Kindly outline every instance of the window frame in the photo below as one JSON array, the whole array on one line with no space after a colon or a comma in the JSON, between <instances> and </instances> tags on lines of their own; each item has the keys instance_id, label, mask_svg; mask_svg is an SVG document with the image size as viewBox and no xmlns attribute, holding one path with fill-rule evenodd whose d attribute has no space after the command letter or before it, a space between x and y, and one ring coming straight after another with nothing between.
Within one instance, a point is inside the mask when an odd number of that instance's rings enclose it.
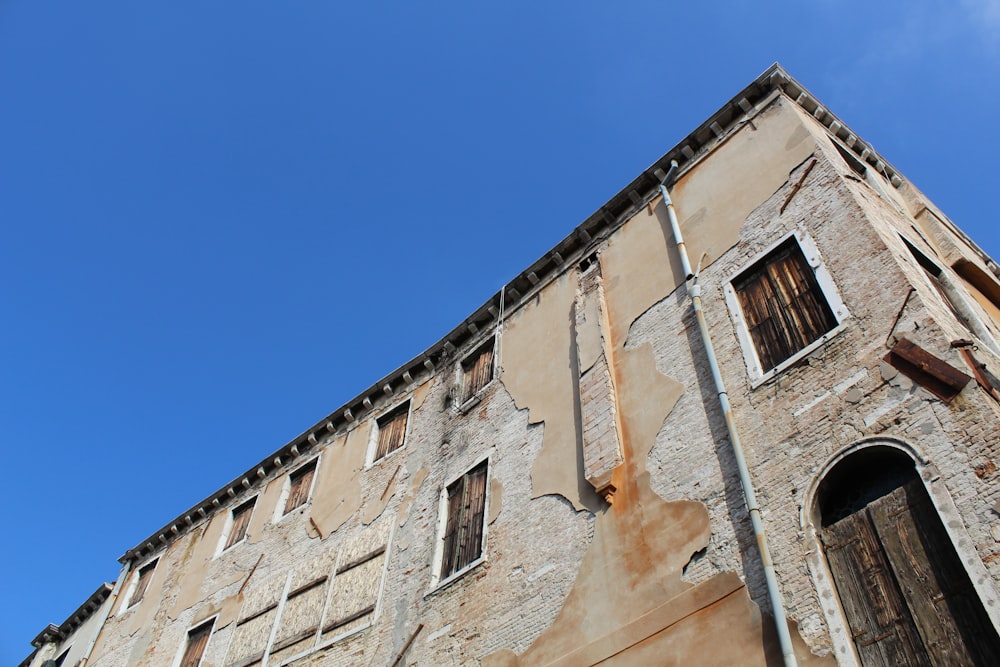
<instances>
[{"instance_id":1,"label":"window frame","mask_svg":"<svg viewBox=\"0 0 1000 667\"><path fill-rule=\"evenodd\" d=\"M186 630L173 663L173 667L182 667L188 649L191 645L191 639L193 634L207 627L208 631L204 646L196 664L199 666L204 662L205 655L207 652L207 647L214 633L216 621L219 615L214 615L209 618L193 625Z\"/></svg>"},{"instance_id":2,"label":"window frame","mask_svg":"<svg viewBox=\"0 0 1000 667\"><path fill-rule=\"evenodd\" d=\"M817 246L810 236L799 229L784 235L755 256L726 280L723 288L726 304L734 323L737 336L748 372L751 388L759 386L800 361L845 329L845 323L850 314L820 254ZM835 326L770 369L764 370L754 342L734 283L757 268L773 251L793 238L812 272L818 287L835 319Z\"/></svg>"},{"instance_id":3,"label":"window frame","mask_svg":"<svg viewBox=\"0 0 1000 667\"><path fill-rule=\"evenodd\" d=\"M492 335L487 339L467 354L458 364L460 394L459 409L461 410L476 403L491 384L497 379L496 336ZM490 364L489 379L480 386L471 391L470 373L475 367L482 356L488 352L491 354Z\"/></svg>"},{"instance_id":4,"label":"window frame","mask_svg":"<svg viewBox=\"0 0 1000 667\"><path fill-rule=\"evenodd\" d=\"M478 458L460 473L450 478L441 486L438 504L438 522L432 566L431 584L428 595L448 586L488 560L487 548L490 505L490 492L491 472L493 464L493 450ZM485 466L481 538L478 556L465 565L443 576L445 540L448 532L449 508L449 489L472 473L481 466Z\"/></svg>"},{"instance_id":5,"label":"window frame","mask_svg":"<svg viewBox=\"0 0 1000 667\"><path fill-rule=\"evenodd\" d=\"M246 541L249 535L249 526L252 521L259 495L254 496L235 506L230 508L228 514L225 527L221 535L216 554L218 556L241 544ZM243 531L243 535L236 541L230 542L231 535L236 522L236 513L249 507L249 514Z\"/></svg>"},{"instance_id":6,"label":"window frame","mask_svg":"<svg viewBox=\"0 0 1000 667\"><path fill-rule=\"evenodd\" d=\"M319 467L320 456L317 456L290 471L285 476L281 495L275 509L276 511L275 523L279 522L286 517L295 513L295 511L307 507L311 502L317 479ZM312 467L312 477L310 481L310 485L304 501L300 504L290 509L286 509L287 503L291 493L293 481L293 477L306 474L306 469Z\"/></svg>"},{"instance_id":7,"label":"window frame","mask_svg":"<svg viewBox=\"0 0 1000 667\"><path fill-rule=\"evenodd\" d=\"M157 568L160 557L157 556L148 560L141 566L135 569L131 577L125 600L120 612L123 613L132 609L138 606L144 598L152 582L153 577ZM135 594L141 579L143 573L149 571L149 576L139 595L138 599L135 599Z\"/></svg>"},{"instance_id":8,"label":"window frame","mask_svg":"<svg viewBox=\"0 0 1000 667\"><path fill-rule=\"evenodd\" d=\"M409 439L413 412L413 406L412 395L407 397L381 412L378 416L371 419L371 424L368 447L366 455L366 469L388 459L395 453L404 449ZM381 457L377 457L381 428L380 422L394 420L405 408L406 422L404 428L402 441L397 448L389 450Z\"/></svg>"}]
</instances>

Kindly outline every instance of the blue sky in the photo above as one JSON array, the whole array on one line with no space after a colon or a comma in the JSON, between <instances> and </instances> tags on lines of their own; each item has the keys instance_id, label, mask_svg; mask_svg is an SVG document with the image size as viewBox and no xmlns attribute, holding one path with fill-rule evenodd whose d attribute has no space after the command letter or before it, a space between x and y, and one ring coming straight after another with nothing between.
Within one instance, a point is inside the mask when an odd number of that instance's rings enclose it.
<instances>
[{"instance_id":1,"label":"blue sky","mask_svg":"<svg viewBox=\"0 0 1000 667\"><path fill-rule=\"evenodd\" d=\"M48 623L60 623L101 584L116 579L119 555L442 336L776 60L994 255L1000 255L995 203L1000 97L1000 0L782 3L734 2L671 9L666 2L465 3L317 2L67 2L6 0L0 4L0 276L0 430L7 473L1 496L9 521L0 555L0 662L14 665L30 652L30 640Z\"/></svg>"}]
</instances>

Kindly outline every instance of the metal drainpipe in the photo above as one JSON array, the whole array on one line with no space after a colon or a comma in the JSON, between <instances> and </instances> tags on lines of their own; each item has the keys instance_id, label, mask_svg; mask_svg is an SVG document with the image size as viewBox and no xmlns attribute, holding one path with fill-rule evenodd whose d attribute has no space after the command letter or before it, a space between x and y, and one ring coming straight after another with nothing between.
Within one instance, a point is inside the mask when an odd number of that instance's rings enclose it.
<instances>
[{"instance_id":1,"label":"metal drainpipe","mask_svg":"<svg viewBox=\"0 0 1000 667\"><path fill-rule=\"evenodd\" d=\"M83 656L77 664L77 667L86 667L91 654L95 647L100 635L104 628L108 618L131 568L132 562L130 558L125 564L118 579L115 583L114 587L109 597L109 601L107 609L85 651Z\"/></svg>"},{"instance_id":2,"label":"metal drainpipe","mask_svg":"<svg viewBox=\"0 0 1000 667\"><path fill-rule=\"evenodd\" d=\"M698 276L692 271L678 222L666 183L671 181L677 170L677 162L672 160L670 169L660 186L672 231L680 256L688 293L690 297L726 424L729 438L737 465L741 486L752 524L765 575L768 594L775 620L778 636L786 667L797 667L782 596L777 581L767 542L765 529L761 520L759 507L740 439L707 325L702 310Z\"/></svg>"}]
</instances>

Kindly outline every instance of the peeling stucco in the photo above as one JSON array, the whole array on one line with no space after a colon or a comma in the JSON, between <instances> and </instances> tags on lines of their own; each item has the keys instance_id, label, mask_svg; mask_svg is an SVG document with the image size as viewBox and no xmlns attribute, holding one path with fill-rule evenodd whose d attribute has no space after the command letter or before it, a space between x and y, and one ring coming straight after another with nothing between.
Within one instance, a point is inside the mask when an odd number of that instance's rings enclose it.
<instances>
[{"instance_id":1,"label":"peeling stucco","mask_svg":"<svg viewBox=\"0 0 1000 667\"><path fill-rule=\"evenodd\" d=\"M227 512L219 512L214 515L195 545L189 557L176 564L176 570L185 572L179 581L179 592L169 612L170 617L176 619L185 610L195 605L206 597L201 590L207 577L218 547L227 518ZM241 580L245 574L239 569L220 579L213 579L213 587L217 590Z\"/></svg>"},{"instance_id":2,"label":"peeling stucco","mask_svg":"<svg viewBox=\"0 0 1000 667\"><path fill-rule=\"evenodd\" d=\"M325 481L315 489L310 512L311 523L324 539L339 528L361 507L361 489L360 476L365 464L365 459L371 430L370 422L366 420L345 436L337 439L327 447L322 457L318 476Z\"/></svg>"},{"instance_id":3,"label":"peeling stucco","mask_svg":"<svg viewBox=\"0 0 1000 667\"><path fill-rule=\"evenodd\" d=\"M256 504L247 533L247 539L250 544L255 544L263 540L265 528L270 525L274 517L277 504L280 498L284 480L283 476L271 480L264 489Z\"/></svg>"},{"instance_id":4,"label":"peeling stucco","mask_svg":"<svg viewBox=\"0 0 1000 667\"><path fill-rule=\"evenodd\" d=\"M418 470L413 474L408 483L408 488L400 502L397 512L398 516L398 525L401 527L406 523L409 513L418 491L424 480L429 475L429 468L425 466Z\"/></svg>"},{"instance_id":5,"label":"peeling stucco","mask_svg":"<svg viewBox=\"0 0 1000 667\"><path fill-rule=\"evenodd\" d=\"M489 506L488 523L491 524L495 522L501 512L502 506L502 500L503 486L502 482L494 477L490 479L490 487Z\"/></svg>"},{"instance_id":6,"label":"peeling stucco","mask_svg":"<svg viewBox=\"0 0 1000 667\"><path fill-rule=\"evenodd\" d=\"M580 418L568 405L576 376L563 370L591 366L603 351L612 366L624 461L612 474L614 501L597 509L594 538L586 552L569 595L552 625L520 656L505 650L487 657L483 664L492 667L530 665L766 664L774 642L764 630L759 612L736 573L721 573L695 586L682 580L683 569L694 553L706 547L711 533L706 506L694 501L665 502L651 489L645 461L666 418L684 391L684 385L658 371L652 346L627 347L627 335L634 321L683 282L662 203L642 210L615 233L600 256L608 318L603 341L597 312L577 317L570 301L577 277L573 272L545 290L511 325L506 343L505 383L519 407L529 407L532 422L545 421L544 445L531 472L536 496L542 487L564 495L577 489L574 446L580 441L576 424L566 424L568 417ZM795 113L777 103L733 136L686 175L675 187L675 200L682 226L698 229L688 242L692 258L706 265L737 243L744 219L786 182L788 173L816 150L812 136ZM813 658L800 640L798 648L805 660ZM566 347L575 343L579 359Z\"/></svg>"},{"instance_id":7,"label":"peeling stucco","mask_svg":"<svg viewBox=\"0 0 1000 667\"><path fill-rule=\"evenodd\" d=\"M816 143L801 119L785 102L779 100L708 155L674 185L671 194L692 266L707 266L737 243L742 225L747 216L785 183L790 172L816 150ZM612 236L605 251L600 256L603 275L610 276L605 285L613 336L621 342L633 321L685 281L662 199L655 199L653 205L642 209Z\"/></svg>"},{"instance_id":8,"label":"peeling stucco","mask_svg":"<svg viewBox=\"0 0 1000 667\"><path fill-rule=\"evenodd\" d=\"M397 464L394 472L386 482L385 486L371 495L365 503L362 512L362 524L368 525L374 522L383 512L391 499L395 494L395 490L399 483L403 467L401 464Z\"/></svg>"},{"instance_id":9,"label":"peeling stucco","mask_svg":"<svg viewBox=\"0 0 1000 667\"><path fill-rule=\"evenodd\" d=\"M582 453L579 445L581 434L576 414L575 393L577 371L575 367L575 343L572 338L572 323L576 294L577 273L571 270L548 285L509 322L503 340L504 367L501 381L520 409L529 408L529 423L544 422L543 446L531 469L533 498L555 493L570 501L577 510L599 508L601 501L584 478Z\"/></svg>"}]
</instances>

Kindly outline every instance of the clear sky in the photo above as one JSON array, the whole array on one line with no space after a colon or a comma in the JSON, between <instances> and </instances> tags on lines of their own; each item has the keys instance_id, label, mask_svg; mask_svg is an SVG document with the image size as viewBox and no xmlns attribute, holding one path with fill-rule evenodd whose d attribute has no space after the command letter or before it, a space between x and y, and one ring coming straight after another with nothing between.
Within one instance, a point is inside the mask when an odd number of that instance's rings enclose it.
<instances>
[{"instance_id":1,"label":"clear sky","mask_svg":"<svg viewBox=\"0 0 1000 667\"><path fill-rule=\"evenodd\" d=\"M996 208L1000 94L1000 0L755 2L367 2L323 0L179 2L4 0L0 5L0 427L6 476L0 492L8 521L0 551L0 663L16 664L30 652L30 640L50 622L59 624L103 582L117 578L119 555L440 338L776 60L994 255L1000 255Z\"/></svg>"}]
</instances>

